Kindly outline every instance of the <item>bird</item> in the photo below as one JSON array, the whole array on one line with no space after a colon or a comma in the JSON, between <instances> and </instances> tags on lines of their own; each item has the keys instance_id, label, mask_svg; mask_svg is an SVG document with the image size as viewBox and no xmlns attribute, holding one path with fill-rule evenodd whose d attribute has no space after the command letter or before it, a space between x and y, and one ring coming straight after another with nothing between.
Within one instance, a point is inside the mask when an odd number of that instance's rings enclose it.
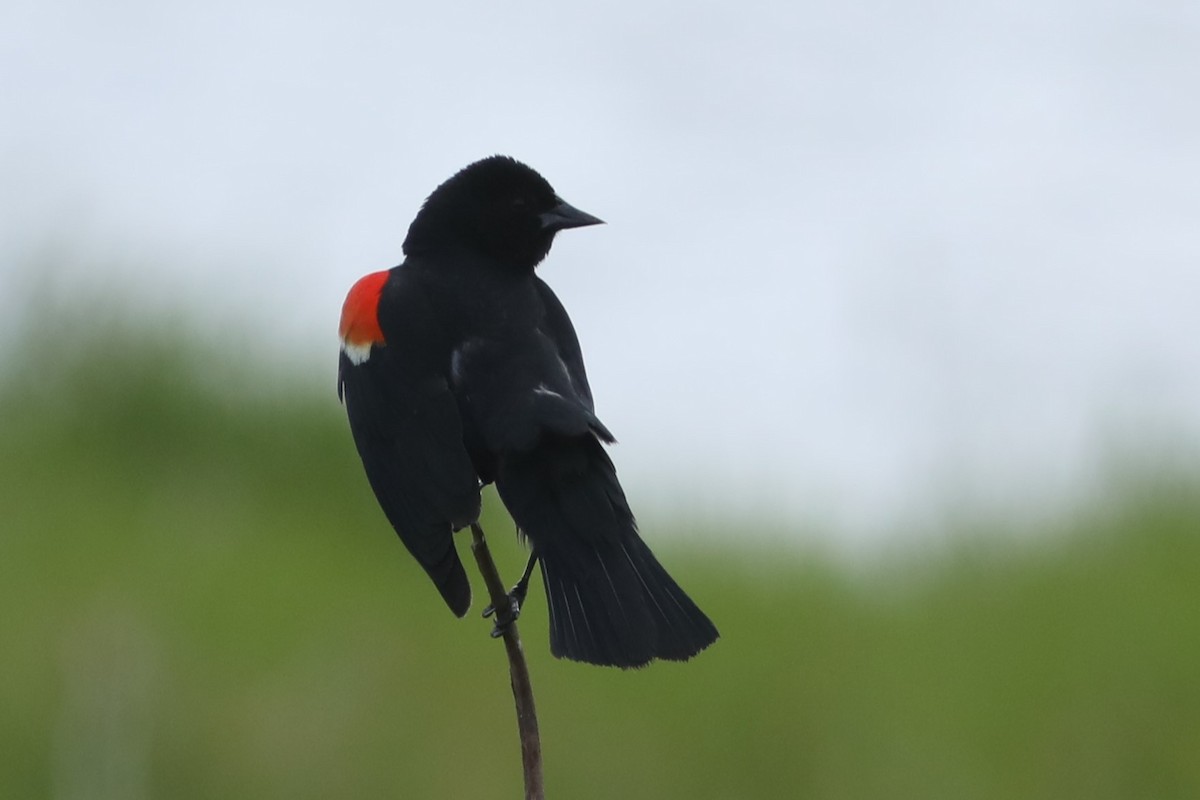
<instances>
[{"instance_id":1,"label":"bird","mask_svg":"<svg viewBox=\"0 0 1200 800\"><path fill-rule=\"evenodd\" d=\"M536 271L560 231L602 224L602 220L565 202L536 170L510 156L496 155L468 164L429 194L408 229L400 265L364 276L351 287L341 311L338 391L366 477L388 521L456 616L463 617L472 603L470 586L452 534L479 521L482 488L492 483L530 550L529 564L509 598L519 613L535 563L539 566L548 606L550 649L554 657L604 666L637 669L656 659L684 662L717 640L717 628L666 571L643 540L606 447L616 439L596 415L579 340L563 304Z\"/></svg>"}]
</instances>

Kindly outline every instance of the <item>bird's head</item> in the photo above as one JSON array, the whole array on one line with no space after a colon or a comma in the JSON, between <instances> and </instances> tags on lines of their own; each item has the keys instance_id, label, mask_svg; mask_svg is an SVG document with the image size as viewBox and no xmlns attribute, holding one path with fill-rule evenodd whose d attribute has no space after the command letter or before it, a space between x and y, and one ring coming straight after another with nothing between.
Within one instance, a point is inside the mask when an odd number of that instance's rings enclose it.
<instances>
[{"instance_id":1,"label":"bird's head","mask_svg":"<svg viewBox=\"0 0 1200 800\"><path fill-rule=\"evenodd\" d=\"M570 205L557 196L548 182L533 169L510 157L497 155L476 162L466 167L440 185L427 199L409 229L403 251L409 255L452 248L466 247L520 270L532 270L549 252L554 236L559 230L603 223L599 219Z\"/></svg>"}]
</instances>

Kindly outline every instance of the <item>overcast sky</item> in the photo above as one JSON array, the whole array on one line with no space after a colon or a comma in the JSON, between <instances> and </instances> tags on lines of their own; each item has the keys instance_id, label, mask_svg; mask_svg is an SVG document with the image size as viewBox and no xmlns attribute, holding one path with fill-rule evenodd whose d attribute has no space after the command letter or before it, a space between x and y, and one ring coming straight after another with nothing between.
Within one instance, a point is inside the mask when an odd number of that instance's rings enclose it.
<instances>
[{"instance_id":1,"label":"overcast sky","mask_svg":"<svg viewBox=\"0 0 1200 800\"><path fill-rule=\"evenodd\" d=\"M622 442L615 455L636 507L757 508L787 519L827 522L864 538L935 509L948 497L1021 510L1086 489L1113 450L1195 452L1200 441L1200 5L1180 2L800 3L596 3L206 2L202 3L17 1L0 10L0 288L8 304L21 304L19 265L33 253L56 252L72 291L109 291L163 306L192 305L213 325L244 325L258 345L333 386L336 319L347 287L363 273L396 264L407 225L426 194L465 163L495 152L511 154L539 169L564 197L610 224L562 235L540 273L560 294L580 329L600 415Z\"/></svg>"}]
</instances>

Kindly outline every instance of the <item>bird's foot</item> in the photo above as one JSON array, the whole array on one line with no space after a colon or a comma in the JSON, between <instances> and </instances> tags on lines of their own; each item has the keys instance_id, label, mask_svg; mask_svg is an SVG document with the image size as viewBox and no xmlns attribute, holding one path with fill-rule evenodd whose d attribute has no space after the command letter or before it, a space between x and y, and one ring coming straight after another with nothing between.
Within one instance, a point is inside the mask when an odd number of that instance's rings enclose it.
<instances>
[{"instance_id":1,"label":"bird's foot","mask_svg":"<svg viewBox=\"0 0 1200 800\"><path fill-rule=\"evenodd\" d=\"M506 596L508 607L505 613L498 613L494 604L490 604L482 611L482 616L486 618L495 615L496 619L491 634L492 638L500 638L512 623L518 619L527 592L528 582L524 581L517 584Z\"/></svg>"}]
</instances>

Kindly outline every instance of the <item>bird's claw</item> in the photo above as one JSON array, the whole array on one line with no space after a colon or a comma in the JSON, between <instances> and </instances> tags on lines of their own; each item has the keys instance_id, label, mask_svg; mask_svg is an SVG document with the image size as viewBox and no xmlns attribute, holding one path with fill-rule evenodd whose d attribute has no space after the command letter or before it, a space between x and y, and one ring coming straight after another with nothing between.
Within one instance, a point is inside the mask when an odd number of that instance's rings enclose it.
<instances>
[{"instance_id":1,"label":"bird's claw","mask_svg":"<svg viewBox=\"0 0 1200 800\"><path fill-rule=\"evenodd\" d=\"M517 584L506 596L508 603L508 609L506 614L497 614L496 604L490 604L483 609L482 615L485 619L496 615L494 627L491 633L492 638L500 638L511 624L519 618L521 609L527 590L527 584Z\"/></svg>"},{"instance_id":2,"label":"bird's claw","mask_svg":"<svg viewBox=\"0 0 1200 800\"><path fill-rule=\"evenodd\" d=\"M494 605L490 605L482 611L484 617L496 616L493 629L490 634L492 638L500 638L512 623L520 617L520 607L519 600L511 593L507 596L509 607L506 614L498 614Z\"/></svg>"}]
</instances>

